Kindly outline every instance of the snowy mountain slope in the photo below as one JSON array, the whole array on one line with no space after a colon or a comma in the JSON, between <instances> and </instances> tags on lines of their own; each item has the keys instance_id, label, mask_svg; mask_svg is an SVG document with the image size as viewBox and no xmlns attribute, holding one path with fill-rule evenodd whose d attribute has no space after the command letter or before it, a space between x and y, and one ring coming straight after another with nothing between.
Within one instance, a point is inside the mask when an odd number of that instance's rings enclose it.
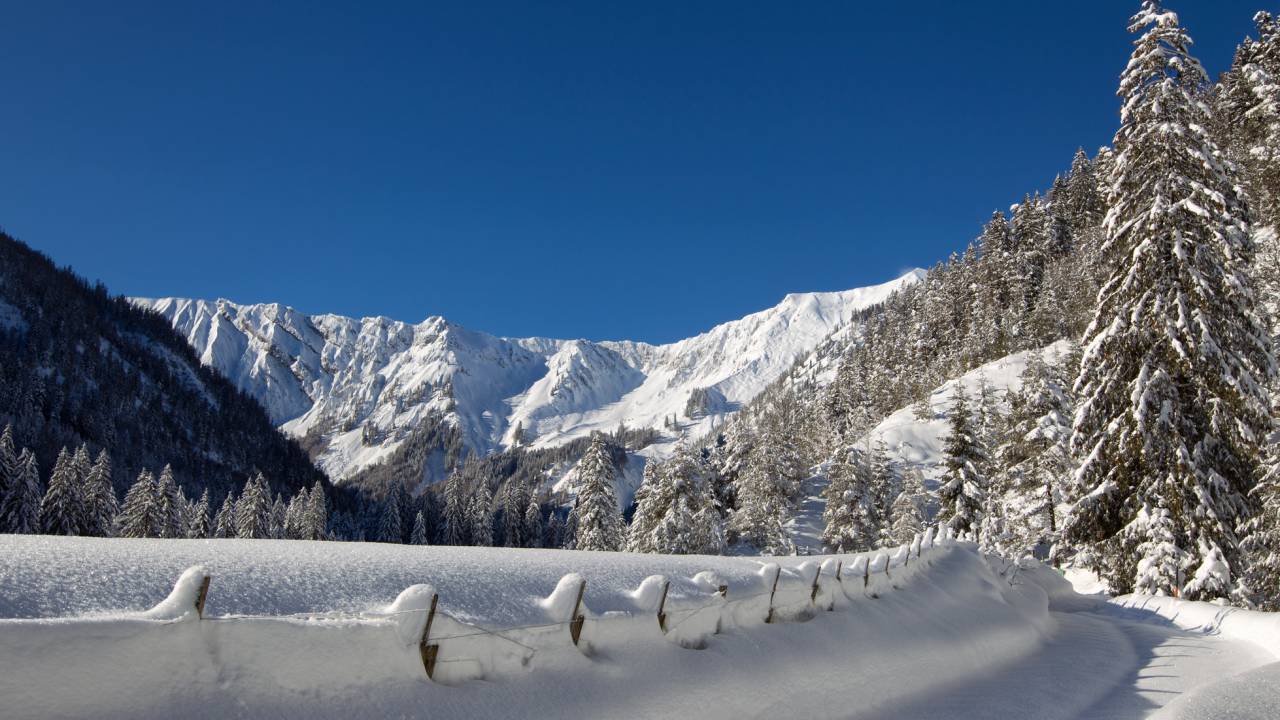
<instances>
[{"instance_id":1,"label":"snowy mountain slope","mask_svg":"<svg viewBox=\"0 0 1280 720\"><path fill-rule=\"evenodd\" d=\"M1000 400L1002 409L1008 409L1004 399L1007 393L1020 391L1022 384L1021 377L1032 351L1022 351L992 361L944 383L932 391L929 397L930 419L918 420L913 406L900 408L886 417L862 438L861 443L884 441L890 458L900 471L919 470L924 478L926 487L932 488L944 470L944 447L949 431L949 409L955 385L962 384L971 402L977 396L983 379ZM816 553L822 550L823 511L826 503L821 494L827 482L821 474L809 478L806 496L795 516L791 530L797 546L807 552ZM1039 351L1049 364L1059 362L1071 345L1066 341L1058 341Z\"/></svg>"},{"instance_id":2,"label":"snowy mountain slope","mask_svg":"<svg viewBox=\"0 0 1280 720\"><path fill-rule=\"evenodd\" d=\"M789 295L778 305L670 345L651 345L639 342L500 338L467 329L435 316L415 325L380 317L356 319L333 315L308 316L280 304L240 305L226 300L136 299L136 303L162 314L205 361L262 403L275 423L316 450L318 464L334 479L342 479L389 456L432 414L442 415L459 428L467 446L483 454L513 443L516 427L523 427L525 442L544 448L624 423L630 427L659 427L673 414L681 419L681 430L698 434L720 422L786 370L795 358L843 327L853 312L881 302L897 289L918 279L923 272L915 270L887 283L848 291Z\"/></svg>"}]
</instances>

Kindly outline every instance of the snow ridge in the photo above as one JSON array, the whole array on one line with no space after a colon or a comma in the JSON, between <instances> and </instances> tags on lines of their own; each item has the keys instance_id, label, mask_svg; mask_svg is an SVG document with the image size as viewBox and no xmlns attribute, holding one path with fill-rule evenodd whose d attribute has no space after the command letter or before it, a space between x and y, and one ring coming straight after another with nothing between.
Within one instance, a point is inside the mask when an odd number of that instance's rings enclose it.
<instances>
[{"instance_id":1,"label":"snow ridge","mask_svg":"<svg viewBox=\"0 0 1280 720\"><path fill-rule=\"evenodd\" d=\"M882 302L896 290L919 279L924 271L914 270L888 283L845 291L789 294L775 307L718 326L700 335L663 346L637 342L497 337L465 328L436 316L414 325L384 317L351 318L330 314L309 316L281 304L241 305L228 300L134 299L134 303L164 315L207 363L261 403L278 426L317 449L317 464L335 480L342 480L390 456L426 418L438 413L458 427L468 448L483 454L511 445L517 427L522 427L526 443L545 448L625 423L632 428L661 427L673 415L681 421L680 430L698 436L723 421L787 369L796 358L846 326L853 312ZM704 400L692 417L686 414L694 393Z\"/></svg>"}]
</instances>

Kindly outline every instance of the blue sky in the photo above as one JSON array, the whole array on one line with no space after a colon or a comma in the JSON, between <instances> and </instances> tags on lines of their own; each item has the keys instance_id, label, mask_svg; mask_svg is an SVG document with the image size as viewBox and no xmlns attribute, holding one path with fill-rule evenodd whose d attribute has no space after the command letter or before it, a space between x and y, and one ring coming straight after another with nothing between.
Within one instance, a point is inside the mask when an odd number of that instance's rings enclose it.
<instances>
[{"instance_id":1,"label":"blue sky","mask_svg":"<svg viewBox=\"0 0 1280 720\"><path fill-rule=\"evenodd\" d=\"M435 314L495 334L669 341L776 303L786 292L841 289L879 282L962 248L992 211L1049 184L1079 145L1091 150L1110 141L1117 120L1116 79L1131 49L1125 21L1139 3L1088 0L1068 2L935 2L353 3L1 3L0 227L117 292L282 302L306 311L418 319ZM1261 0L1170 2L1197 41L1197 53L1213 75L1225 69Z\"/></svg>"}]
</instances>

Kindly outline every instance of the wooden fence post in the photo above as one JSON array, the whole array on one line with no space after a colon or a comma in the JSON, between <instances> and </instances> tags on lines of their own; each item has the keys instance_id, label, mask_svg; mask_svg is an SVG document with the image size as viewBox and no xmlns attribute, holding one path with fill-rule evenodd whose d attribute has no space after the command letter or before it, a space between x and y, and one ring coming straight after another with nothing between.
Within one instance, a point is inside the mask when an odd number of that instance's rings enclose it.
<instances>
[{"instance_id":1,"label":"wooden fence post","mask_svg":"<svg viewBox=\"0 0 1280 720\"><path fill-rule=\"evenodd\" d=\"M816 604L816 597L819 592L820 588L819 582L821 573L821 565L818 566L811 588L811 604Z\"/></svg>"},{"instance_id":2,"label":"wooden fence post","mask_svg":"<svg viewBox=\"0 0 1280 720\"><path fill-rule=\"evenodd\" d=\"M781 567L778 566L772 586L772 589L769 598L769 604L768 613L765 620L765 624L772 623L774 615L774 599L781 572Z\"/></svg>"},{"instance_id":3,"label":"wooden fence post","mask_svg":"<svg viewBox=\"0 0 1280 720\"><path fill-rule=\"evenodd\" d=\"M666 629L666 623L665 604L669 590L670 582L666 580L663 590L658 609L657 617L660 629L665 635Z\"/></svg>"},{"instance_id":4,"label":"wooden fence post","mask_svg":"<svg viewBox=\"0 0 1280 720\"><path fill-rule=\"evenodd\" d=\"M842 576L842 560L838 560L835 576L837 589L843 593ZM832 611L835 609L836 597L836 593L833 593L831 600L827 607L827 611Z\"/></svg>"},{"instance_id":5,"label":"wooden fence post","mask_svg":"<svg viewBox=\"0 0 1280 720\"><path fill-rule=\"evenodd\" d=\"M866 590L869 584L869 568L871 563L871 559L867 558L864 563L864 591Z\"/></svg>"},{"instance_id":6,"label":"wooden fence post","mask_svg":"<svg viewBox=\"0 0 1280 720\"><path fill-rule=\"evenodd\" d=\"M439 648L438 644L429 643L429 635L437 608L438 594L433 594L430 606L419 645L420 653L425 671L429 679L433 679Z\"/></svg>"},{"instance_id":7,"label":"wooden fence post","mask_svg":"<svg viewBox=\"0 0 1280 720\"><path fill-rule=\"evenodd\" d=\"M585 620L585 616L579 612L585 590L585 579L581 581L570 623L570 632L572 641L575 646L578 645Z\"/></svg>"},{"instance_id":8,"label":"wooden fence post","mask_svg":"<svg viewBox=\"0 0 1280 720\"><path fill-rule=\"evenodd\" d=\"M195 607L199 619L203 619L203 615L211 579L210 575L205 575L202 580L195 602Z\"/></svg>"}]
</instances>

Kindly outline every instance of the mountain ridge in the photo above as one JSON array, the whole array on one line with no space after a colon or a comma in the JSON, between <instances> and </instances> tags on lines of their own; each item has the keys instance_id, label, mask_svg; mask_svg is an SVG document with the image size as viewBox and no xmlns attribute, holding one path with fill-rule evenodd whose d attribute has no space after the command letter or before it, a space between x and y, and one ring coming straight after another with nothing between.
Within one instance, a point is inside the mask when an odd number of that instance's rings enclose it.
<instances>
[{"instance_id":1,"label":"mountain ridge","mask_svg":"<svg viewBox=\"0 0 1280 720\"><path fill-rule=\"evenodd\" d=\"M912 270L886 283L843 291L788 294L775 306L718 325L690 338L659 345L638 341L500 337L465 327L436 315L413 324L383 316L354 318L333 314L307 315L281 303L239 304L226 299L132 298L133 303L161 314L189 343L201 359L260 402L281 429L312 447L318 465L338 481L385 460L420 425L439 415L455 425L470 452L484 454L522 442L535 447L551 447L598 430L612 430L622 423L632 427L659 427L683 419L679 429L696 435L718 424L782 373L800 356L846 324L854 311L880 303L896 290L918 280L924 271Z\"/></svg>"}]
</instances>

